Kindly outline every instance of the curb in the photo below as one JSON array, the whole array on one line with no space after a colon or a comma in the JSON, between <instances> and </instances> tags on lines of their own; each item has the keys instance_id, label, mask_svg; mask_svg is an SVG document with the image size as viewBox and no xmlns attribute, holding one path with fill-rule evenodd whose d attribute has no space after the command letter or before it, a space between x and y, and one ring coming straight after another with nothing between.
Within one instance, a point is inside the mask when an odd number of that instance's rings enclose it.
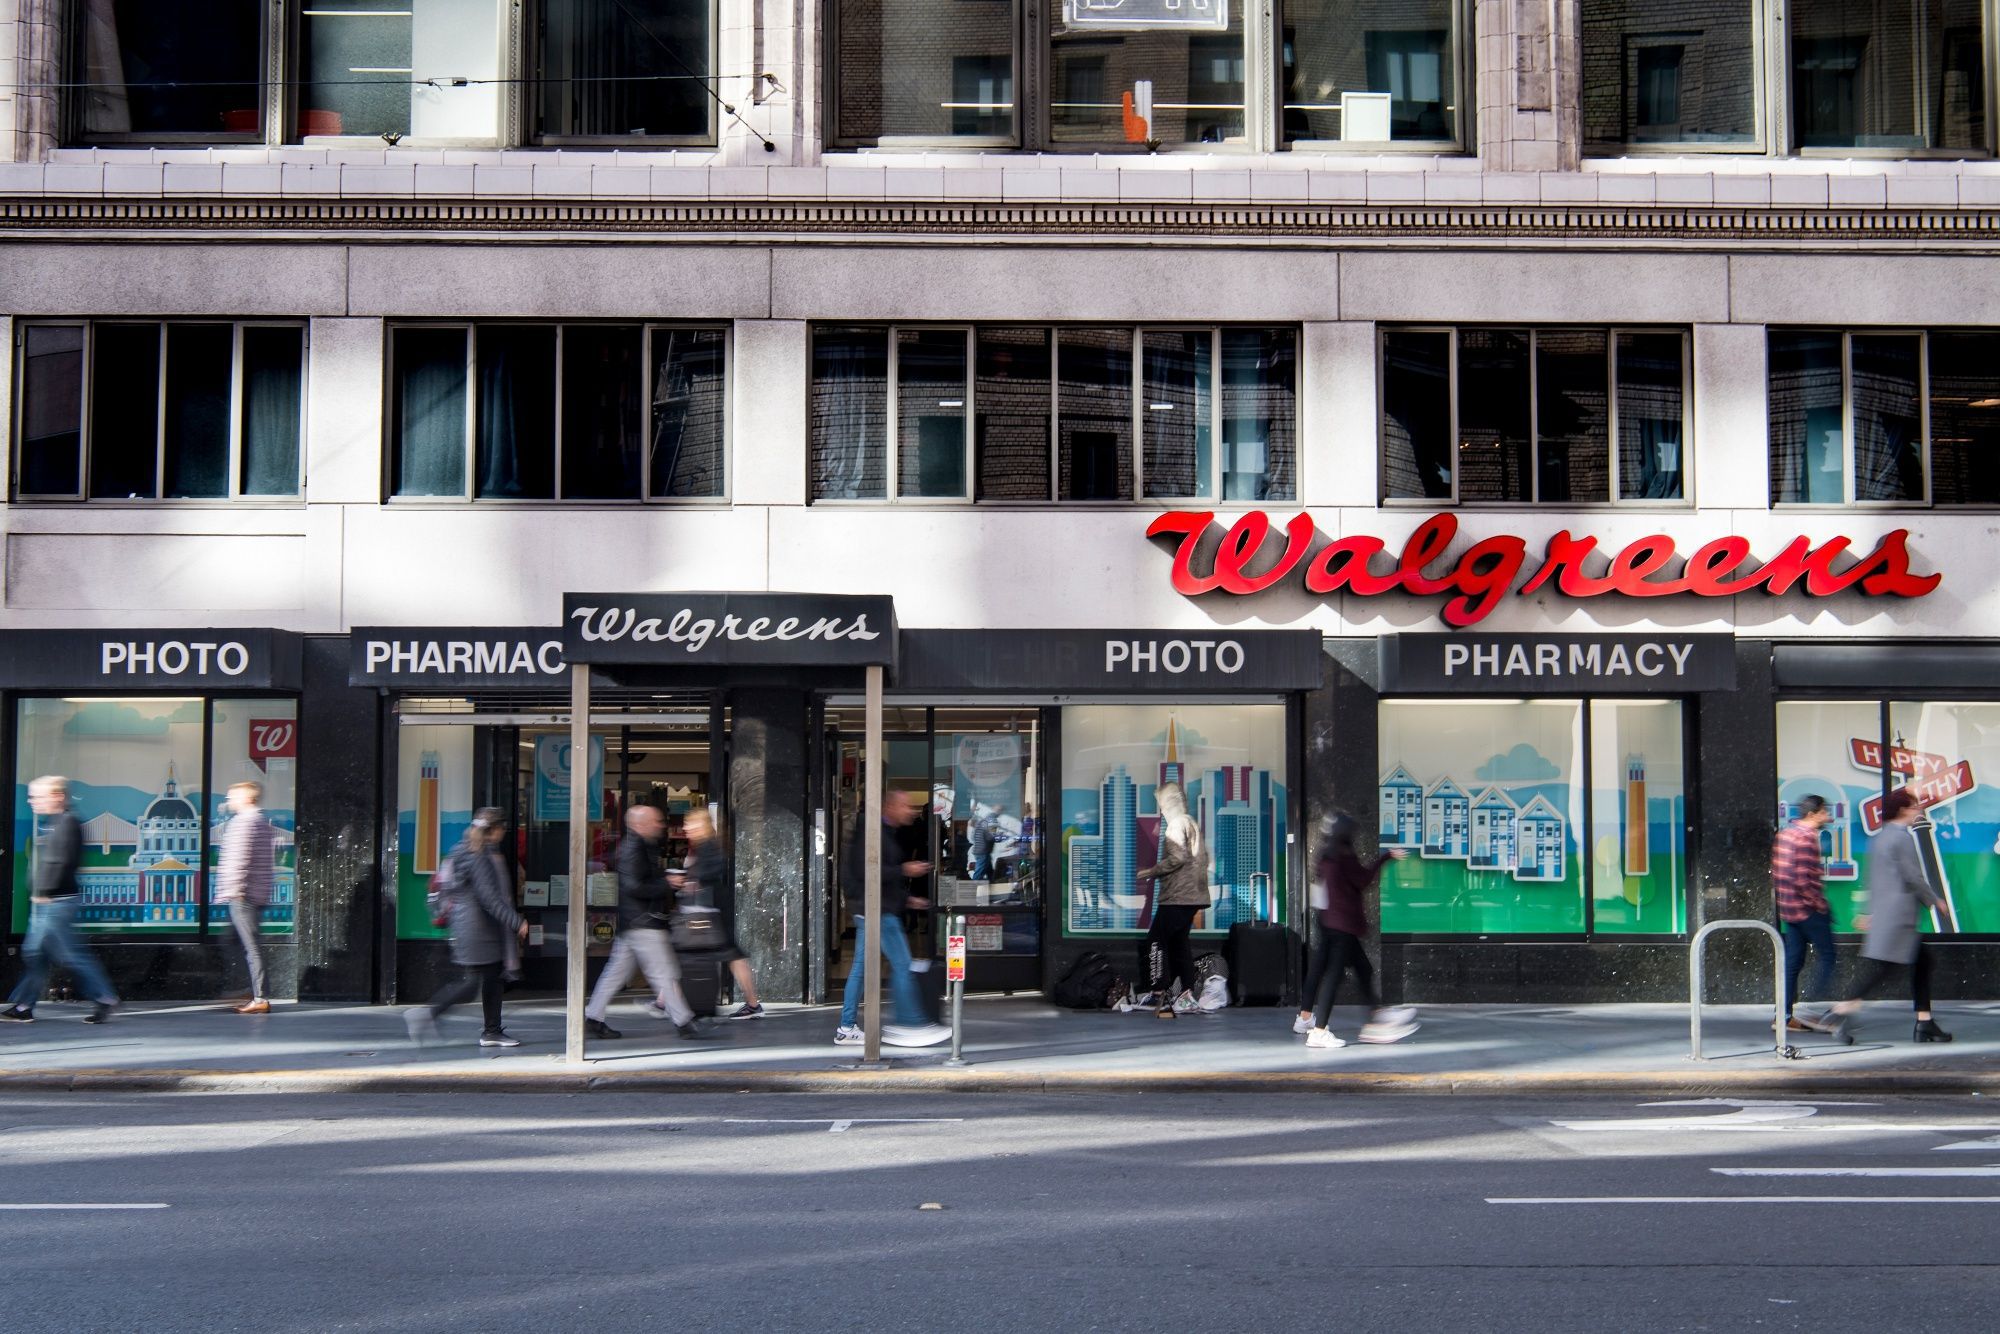
<instances>
[{"instance_id":1,"label":"curb","mask_svg":"<svg viewBox=\"0 0 2000 1334\"><path fill-rule=\"evenodd\" d=\"M2000 1072L1950 1071L1823 1073L1689 1071L1683 1074L1661 1071L1591 1074L1576 1072L1259 1072L1201 1073L1138 1071L1114 1075L1090 1072L1038 1074L893 1067L880 1070L659 1071L608 1073L585 1071L494 1073L482 1071L231 1071L194 1069L34 1071L0 1069L0 1092L209 1092L310 1094L500 1092L542 1094L587 1092L960 1094L1266 1093L1510 1096L1570 1094L1815 1096L1837 1094L2000 1094Z\"/></svg>"}]
</instances>

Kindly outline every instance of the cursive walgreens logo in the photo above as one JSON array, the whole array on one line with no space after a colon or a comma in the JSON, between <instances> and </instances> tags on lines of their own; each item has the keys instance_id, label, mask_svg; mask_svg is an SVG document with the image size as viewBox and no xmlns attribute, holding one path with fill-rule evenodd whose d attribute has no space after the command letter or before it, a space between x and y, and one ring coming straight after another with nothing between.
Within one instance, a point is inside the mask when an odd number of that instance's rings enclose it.
<instances>
[{"instance_id":1,"label":"cursive walgreens logo","mask_svg":"<svg viewBox=\"0 0 2000 1334\"><path fill-rule=\"evenodd\" d=\"M719 617L699 616L686 607L670 616L641 616L634 608L578 606L568 612L583 641L601 643L629 642L677 644L690 654L699 653L714 640L756 643L870 641L880 638L880 632L870 628L866 613L847 619L828 616L815 618L758 616L747 619L730 613Z\"/></svg>"}]
</instances>

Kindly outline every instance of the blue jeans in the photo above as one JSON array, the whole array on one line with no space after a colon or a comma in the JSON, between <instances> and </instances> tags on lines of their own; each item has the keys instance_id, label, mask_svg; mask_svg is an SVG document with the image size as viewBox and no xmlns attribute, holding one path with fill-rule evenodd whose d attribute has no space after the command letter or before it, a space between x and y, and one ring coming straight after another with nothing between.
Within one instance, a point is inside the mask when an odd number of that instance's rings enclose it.
<instances>
[{"instance_id":1,"label":"blue jeans","mask_svg":"<svg viewBox=\"0 0 2000 1334\"><path fill-rule=\"evenodd\" d=\"M928 1022L911 968L912 958L901 918L891 915L884 918L880 947L889 970L894 1010L899 1024L906 1027L925 1026ZM845 987L840 1026L855 1027L864 987L864 978L869 946L866 918L855 916L856 948L854 960Z\"/></svg>"},{"instance_id":2,"label":"blue jeans","mask_svg":"<svg viewBox=\"0 0 2000 1334\"><path fill-rule=\"evenodd\" d=\"M74 976L81 991L92 1000L109 1005L118 1001L110 982L97 958L85 945L73 922L81 904L76 897L32 904L29 928L22 949L24 972L9 998L12 1005L33 1009L54 967L66 967Z\"/></svg>"},{"instance_id":3,"label":"blue jeans","mask_svg":"<svg viewBox=\"0 0 2000 1334\"><path fill-rule=\"evenodd\" d=\"M1786 1016L1790 1017L1799 997L1799 982L1808 945L1813 949L1816 966L1813 993L1818 999L1828 999L1835 958L1835 943L1829 913L1813 912L1802 922L1782 922L1786 977Z\"/></svg>"}]
</instances>

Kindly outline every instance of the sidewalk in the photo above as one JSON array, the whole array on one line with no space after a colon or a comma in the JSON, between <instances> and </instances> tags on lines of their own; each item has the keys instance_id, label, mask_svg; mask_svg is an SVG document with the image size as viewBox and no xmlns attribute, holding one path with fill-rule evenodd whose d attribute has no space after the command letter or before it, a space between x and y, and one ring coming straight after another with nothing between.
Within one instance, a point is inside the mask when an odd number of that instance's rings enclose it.
<instances>
[{"instance_id":1,"label":"sidewalk","mask_svg":"<svg viewBox=\"0 0 2000 1334\"><path fill-rule=\"evenodd\" d=\"M882 1069L856 1070L862 1050L832 1046L835 1008L774 1007L766 1020L715 1024L713 1041L687 1042L627 1000L611 1015L624 1040L591 1043L585 1067L563 1064L561 1004L543 999L508 1003L507 1028L527 1045L513 1049L478 1049L476 1007L463 1007L445 1019L446 1045L417 1049L407 1040L399 1008L284 1004L268 1017L241 1017L218 1005L133 1005L104 1027L83 1025L84 1006L44 1004L34 1025L0 1025L0 1089L279 1091L587 1090L986 1091L1291 1090L1482 1093L1596 1091L1798 1096L1824 1092L2000 1092L2000 1002L1951 1004L1938 1013L1958 1039L1950 1045L1913 1045L1908 1003L1870 1005L1856 1046L1838 1047L1817 1033L1794 1036L1804 1060L1778 1059L1755 1007L1709 1007L1704 1015L1705 1062L1690 1061L1687 1010L1675 1005L1427 1006L1417 1035L1396 1046L1309 1051L1291 1031L1288 1009L1240 1009L1164 1022L1147 1013L1070 1012L1033 997L968 999L964 1068L945 1067L948 1047L883 1051L892 1061ZM1352 1038L1358 1011L1341 1011L1334 1030Z\"/></svg>"}]
</instances>

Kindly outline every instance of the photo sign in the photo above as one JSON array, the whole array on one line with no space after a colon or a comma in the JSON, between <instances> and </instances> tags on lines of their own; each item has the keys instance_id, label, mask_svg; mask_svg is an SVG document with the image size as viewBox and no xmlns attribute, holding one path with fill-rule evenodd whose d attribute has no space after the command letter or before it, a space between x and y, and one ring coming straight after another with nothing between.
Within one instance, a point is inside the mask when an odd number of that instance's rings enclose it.
<instances>
[{"instance_id":1,"label":"photo sign","mask_svg":"<svg viewBox=\"0 0 2000 1334\"><path fill-rule=\"evenodd\" d=\"M0 688L61 690L108 687L155 689L222 688L299 689L300 651L297 635L269 629L198 629L122 630L98 631L68 630L0 630Z\"/></svg>"}]
</instances>

